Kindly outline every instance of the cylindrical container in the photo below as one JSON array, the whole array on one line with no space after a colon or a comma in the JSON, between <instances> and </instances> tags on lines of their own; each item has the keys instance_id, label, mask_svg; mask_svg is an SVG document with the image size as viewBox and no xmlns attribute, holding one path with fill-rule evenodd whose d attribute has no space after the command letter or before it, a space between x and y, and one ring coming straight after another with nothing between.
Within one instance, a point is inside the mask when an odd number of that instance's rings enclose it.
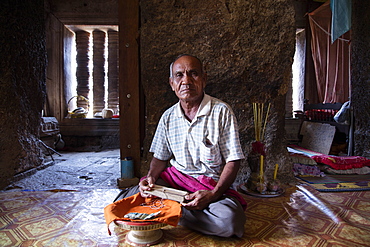
<instances>
[{"instance_id":1,"label":"cylindrical container","mask_svg":"<svg viewBox=\"0 0 370 247\"><path fill-rule=\"evenodd\" d=\"M133 162L132 157L126 157L122 160L121 161L121 178L126 179L134 178L134 166Z\"/></svg>"}]
</instances>

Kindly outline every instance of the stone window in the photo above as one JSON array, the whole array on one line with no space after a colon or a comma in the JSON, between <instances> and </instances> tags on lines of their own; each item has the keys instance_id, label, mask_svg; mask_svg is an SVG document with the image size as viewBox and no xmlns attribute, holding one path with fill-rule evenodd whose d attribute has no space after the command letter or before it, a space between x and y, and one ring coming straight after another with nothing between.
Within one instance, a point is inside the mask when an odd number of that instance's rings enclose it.
<instances>
[{"instance_id":1,"label":"stone window","mask_svg":"<svg viewBox=\"0 0 370 247\"><path fill-rule=\"evenodd\" d=\"M294 58L292 66L292 70L291 83L289 87L286 99L286 113L285 117L288 118L295 117L295 113L298 111L303 111L304 97L305 68L306 45L305 30L301 28L296 30L296 46Z\"/></svg>"},{"instance_id":2,"label":"stone window","mask_svg":"<svg viewBox=\"0 0 370 247\"><path fill-rule=\"evenodd\" d=\"M77 96L85 96L83 97L76 97L67 104L70 111L78 107L82 107L88 110L87 118L101 117L102 109L112 109L115 114L119 114L118 70L118 26L85 26L67 26L74 34L74 48L70 51L72 52L71 67L72 73L71 84L72 95Z\"/></svg>"}]
</instances>

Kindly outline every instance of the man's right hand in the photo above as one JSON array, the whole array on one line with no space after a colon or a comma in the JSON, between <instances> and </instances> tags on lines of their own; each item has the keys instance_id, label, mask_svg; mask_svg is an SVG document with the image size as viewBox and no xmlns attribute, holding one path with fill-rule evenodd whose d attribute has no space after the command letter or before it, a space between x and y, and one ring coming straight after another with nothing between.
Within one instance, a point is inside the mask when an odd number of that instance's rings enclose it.
<instances>
[{"instance_id":1,"label":"man's right hand","mask_svg":"<svg viewBox=\"0 0 370 247\"><path fill-rule=\"evenodd\" d=\"M142 197L151 197L153 196L149 194L144 192L144 191L148 191L152 189L154 186L154 181L153 177L146 177L146 178L140 181L139 185L140 193Z\"/></svg>"},{"instance_id":2,"label":"man's right hand","mask_svg":"<svg viewBox=\"0 0 370 247\"><path fill-rule=\"evenodd\" d=\"M165 168L168 162L169 161L163 161L153 157L153 158L150 164L150 168L146 177L146 178L140 181L139 186L140 192L142 197L153 197L152 195L145 193L144 192L152 189L157 179Z\"/></svg>"}]
</instances>

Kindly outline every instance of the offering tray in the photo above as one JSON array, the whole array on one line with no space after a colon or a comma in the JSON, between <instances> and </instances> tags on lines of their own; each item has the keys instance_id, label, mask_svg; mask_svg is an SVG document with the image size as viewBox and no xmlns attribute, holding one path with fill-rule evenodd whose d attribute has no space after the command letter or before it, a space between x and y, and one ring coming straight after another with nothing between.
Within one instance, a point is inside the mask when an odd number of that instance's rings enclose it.
<instances>
[{"instance_id":1,"label":"offering tray","mask_svg":"<svg viewBox=\"0 0 370 247\"><path fill-rule=\"evenodd\" d=\"M267 197L265 198L277 197L283 194L286 191L283 189L279 189L279 190L274 192L270 191L265 191L264 194L261 193L257 191L250 190L245 186L247 185L243 184L239 186L239 190L243 193L247 194L248 195L259 197Z\"/></svg>"},{"instance_id":2,"label":"offering tray","mask_svg":"<svg viewBox=\"0 0 370 247\"><path fill-rule=\"evenodd\" d=\"M163 234L161 228L168 225L167 224L153 221L140 222L136 222L120 220L115 220L114 223L118 226L124 229L129 231L126 236L126 242L131 245L136 246L151 246L157 244L162 240Z\"/></svg>"}]
</instances>

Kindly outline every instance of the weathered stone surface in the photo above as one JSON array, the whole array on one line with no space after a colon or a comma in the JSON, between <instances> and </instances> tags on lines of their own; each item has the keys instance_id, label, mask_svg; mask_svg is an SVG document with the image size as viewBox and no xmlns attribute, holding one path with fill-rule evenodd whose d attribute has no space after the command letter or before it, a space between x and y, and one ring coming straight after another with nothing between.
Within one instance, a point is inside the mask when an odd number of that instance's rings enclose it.
<instances>
[{"instance_id":1,"label":"weathered stone surface","mask_svg":"<svg viewBox=\"0 0 370 247\"><path fill-rule=\"evenodd\" d=\"M368 98L370 94L370 52L369 54L370 46L370 18L367 16L370 8L370 1L353 0L352 36L351 67L352 99L351 97L354 114L355 123L354 142L354 151L355 155L365 156L365 157L370 158L370 126L369 122L370 116L370 102Z\"/></svg>"},{"instance_id":2,"label":"weathered stone surface","mask_svg":"<svg viewBox=\"0 0 370 247\"><path fill-rule=\"evenodd\" d=\"M187 1L183 0L169 1L154 0L141 2L141 57L142 79L147 105L147 131L144 150L145 156L161 113L171 105L177 101L168 84L169 64L179 54L186 53L195 55L202 59L208 74L208 84L205 92L230 104L234 110L239 122L242 145L246 155L249 153L254 134L252 102L272 102L271 115L267 129L266 138L268 142L267 173L271 178L275 163L281 164L281 174L288 180L292 179L291 170L291 164L287 161L284 143L284 108L285 96L288 86L295 43L294 8L290 1L214 1L210 0L202 1ZM240 172L239 180L244 180L249 166L245 162ZM149 157L144 157L144 164L148 164ZM144 165L142 169L144 175L148 167Z\"/></svg>"},{"instance_id":3,"label":"weathered stone surface","mask_svg":"<svg viewBox=\"0 0 370 247\"><path fill-rule=\"evenodd\" d=\"M42 163L42 158L39 140L40 130L41 112L43 108L45 93L45 76L46 60L45 37L44 5L42 0L21 2L17 1L3 1L0 10L0 101L0 179L0 188L7 184L8 179L13 177L17 173L36 167Z\"/></svg>"},{"instance_id":4,"label":"weathered stone surface","mask_svg":"<svg viewBox=\"0 0 370 247\"><path fill-rule=\"evenodd\" d=\"M104 83L105 77L105 59L104 49L106 36L105 32L99 30L95 30L92 32L93 36L93 52L94 50L93 57L93 84L94 82L93 91L94 96L93 99L93 113L102 112L105 106L105 87Z\"/></svg>"},{"instance_id":5,"label":"weathered stone surface","mask_svg":"<svg viewBox=\"0 0 370 247\"><path fill-rule=\"evenodd\" d=\"M115 114L118 114L119 98L119 94L118 89L119 85L118 74L118 54L119 48L118 41L119 37L118 36L118 32L113 30L108 30L107 34L108 36L108 89L109 93L108 98L108 108L113 110Z\"/></svg>"},{"instance_id":6,"label":"weathered stone surface","mask_svg":"<svg viewBox=\"0 0 370 247\"><path fill-rule=\"evenodd\" d=\"M89 55L90 37L90 33L85 31L79 31L75 33L76 35L76 48L77 52L76 59L77 65L76 69L77 89L77 94L82 96L86 98L89 98L90 89L89 86L90 73L88 65L90 59ZM82 108L88 109L88 102L83 98L77 97L77 106Z\"/></svg>"}]
</instances>

